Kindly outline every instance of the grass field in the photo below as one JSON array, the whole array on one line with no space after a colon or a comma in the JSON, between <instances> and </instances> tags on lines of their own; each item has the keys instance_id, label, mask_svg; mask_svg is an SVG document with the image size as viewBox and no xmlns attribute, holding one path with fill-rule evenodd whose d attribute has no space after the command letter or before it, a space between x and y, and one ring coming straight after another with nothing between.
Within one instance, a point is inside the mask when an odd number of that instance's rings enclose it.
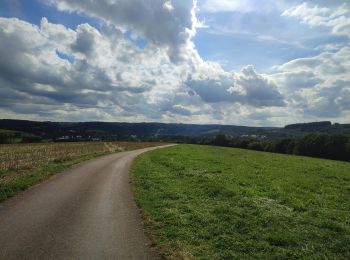
<instances>
[{"instance_id":1,"label":"grass field","mask_svg":"<svg viewBox=\"0 0 350 260\"><path fill-rule=\"evenodd\" d=\"M18 144L0 145L0 201L12 196L34 184L39 182L51 175L62 171L72 165L95 157L111 153L128 150L160 145L160 143L152 142L83 142L79 143L48 143L26 144Z\"/></svg>"},{"instance_id":2,"label":"grass field","mask_svg":"<svg viewBox=\"0 0 350 260\"><path fill-rule=\"evenodd\" d=\"M137 202L142 208L147 233L151 236L158 250L164 257L172 259L350 259L350 163L228 148L188 145L180 145L150 152L138 157L133 168L133 182Z\"/></svg>"}]
</instances>

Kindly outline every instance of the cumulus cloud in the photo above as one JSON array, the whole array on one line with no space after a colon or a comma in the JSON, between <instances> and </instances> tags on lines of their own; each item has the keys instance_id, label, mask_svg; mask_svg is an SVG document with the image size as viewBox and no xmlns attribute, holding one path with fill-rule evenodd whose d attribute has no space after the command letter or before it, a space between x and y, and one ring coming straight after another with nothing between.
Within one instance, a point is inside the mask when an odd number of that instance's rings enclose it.
<instances>
[{"instance_id":1,"label":"cumulus cloud","mask_svg":"<svg viewBox=\"0 0 350 260\"><path fill-rule=\"evenodd\" d=\"M2 115L29 114L39 118L63 120L154 121L238 123L242 124L278 122L279 118L295 118L299 116L345 118L349 109L350 93L349 88L350 46L340 46L312 57L296 59L276 67L277 72L271 75L261 74L250 64L237 72L224 70L218 63L203 60L196 49L193 38L200 23L196 17L196 1L162 0L111 1L49 0L52 5L65 12L75 12L97 18L100 23L98 28L86 23L70 29L60 24L54 24L44 17L38 26L15 18L0 18L0 110ZM327 26L336 34L345 35L344 23L348 14L335 6L324 8L302 5L299 9L295 7L284 12L284 16L295 17L312 26ZM133 38L142 37L147 43L142 49L133 41L126 37L126 32L131 33ZM238 9L244 5L256 1L243 1ZM222 4L229 4L236 8L233 3L223 1ZM206 1L215 7L214 1Z\"/></svg>"},{"instance_id":2,"label":"cumulus cloud","mask_svg":"<svg viewBox=\"0 0 350 260\"><path fill-rule=\"evenodd\" d=\"M331 28L333 34L345 36L350 37L350 11L346 3L344 3L340 6L332 7L320 7L317 5L312 6L305 2L301 4L284 11L282 14L283 16L294 17L311 26L322 26Z\"/></svg>"},{"instance_id":3,"label":"cumulus cloud","mask_svg":"<svg viewBox=\"0 0 350 260\"><path fill-rule=\"evenodd\" d=\"M315 74L313 71L288 71L288 70L285 72L280 74L275 75L275 79L277 83L285 88L292 90L296 90L304 88L312 88L314 87L318 84L323 82L323 80L317 76Z\"/></svg>"},{"instance_id":4,"label":"cumulus cloud","mask_svg":"<svg viewBox=\"0 0 350 260\"><path fill-rule=\"evenodd\" d=\"M283 106L285 105L283 97L278 90L276 85L266 77L258 74L253 66L247 66L237 73L221 71L221 73L217 75L211 76L207 74L201 75L190 76L185 83L187 87L188 87L200 96L204 101L213 103L218 102L236 102L257 107L270 106Z\"/></svg>"},{"instance_id":5,"label":"cumulus cloud","mask_svg":"<svg viewBox=\"0 0 350 260\"><path fill-rule=\"evenodd\" d=\"M37 103L29 109L21 109L19 105L7 107L20 113L24 110L34 112L40 110L58 111L68 106L70 111L81 110L86 112L93 108L100 111L100 115L108 120L115 117L124 118L136 114L145 119L161 120L172 114L183 116L199 116L220 109L212 103L222 102L243 104L250 106L284 106L283 98L274 83L257 73L253 67L247 67L238 73L224 71L217 63L206 62L201 59L192 41L197 21L194 11L196 1L157 1L162 5L148 4L141 0L139 4L141 17L136 18L129 13L135 11L127 0L111 4L107 1L99 3L99 8L95 2L75 1L52 1L60 10L80 12L100 18L103 22L99 29L87 24L80 24L73 30L59 24L53 24L43 17L39 26L17 19L0 18L0 38L2 42L0 49L0 77L5 94L1 98L4 104ZM141 49L125 38L124 33L128 26L152 43Z\"/></svg>"},{"instance_id":6,"label":"cumulus cloud","mask_svg":"<svg viewBox=\"0 0 350 260\"><path fill-rule=\"evenodd\" d=\"M296 59L288 62L278 67L279 72L271 76L278 84L284 87L282 92L287 96L288 107L307 118L321 118L347 120L350 113L348 104L349 100L350 80L350 46L348 41L345 45L336 46L336 48L323 48L320 54L310 57ZM332 34L336 36L345 36L350 37L350 10L347 4L335 1L330 5L326 6L312 5L305 2L288 9L281 14L286 17L293 17L298 19L303 23L313 27L320 27L329 28Z\"/></svg>"},{"instance_id":7,"label":"cumulus cloud","mask_svg":"<svg viewBox=\"0 0 350 260\"><path fill-rule=\"evenodd\" d=\"M272 76L276 82L284 86L284 91L289 100L290 106L294 109L299 109L303 115L308 114L322 118L329 118L346 117L350 112L347 104L350 87L350 46L346 46L335 52L324 52L316 56L309 58L302 58L294 60L282 65L278 68L279 72Z\"/></svg>"},{"instance_id":8,"label":"cumulus cloud","mask_svg":"<svg viewBox=\"0 0 350 260\"><path fill-rule=\"evenodd\" d=\"M39 27L17 19L0 18L0 38L2 43L0 47L0 73L1 87L7 95L2 95L1 99L11 100L15 103L30 102L40 104L70 104L80 107L94 107L108 110L112 105L116 110L121 103L135 99L131 94L138 93L138 99L145 103L145 93L150 91L155 84L152 72L159 64L155 64L155 57L149 53L141 52L134 46L123 40L121 33L118 39L113 40L87 24L79 25L75 31L68 29L63 26L49 23L44 17ZM65 52L75 57L73 64L57 55L57 50ZM149 69L144 70L144 66L138 62L146 57L150 60L147 64ZM128 59L134 59L132 64ZM127 59L122 57L128 55Z\"/></svg>"},{"instance_id":9,"label":"cumulus cloud","mask_svg":"<svg viewBox=\"0 0 350 260\"><path fill-rule=\"evenodd\" d=\"M205 0L200 7L203 11L212 13L221 12L235 12L248 13L253 12L257 13L262 12L269 12L273 10L282 8L286 5L284 0L277 1L271 0L260 1L258 0L239 0L241 1L223 0L218 1L216 0Z\"/></svg>"},{"instance_id":10,"label":"cumulus cloud","mask_svg":"<svg viewBox=\"0 0 350 260\"><path fill-rule=\"evenodd\" d=\"M200 25L195 14L196 0L189 1L139 0L134 1L124 0L114 1L104 0L98 1L68 0L50 0L49 2L54 5L60 10L63 11L83 13L87 15L92 16L114 25L123 30L132 29L151 44L158 47L160 46L166 48L172 61L181 61L187 58L187 56L193 54L186 51L193 48L191 39L195 34L196 30L196 26Z\"/></svg>"}]
</instances>

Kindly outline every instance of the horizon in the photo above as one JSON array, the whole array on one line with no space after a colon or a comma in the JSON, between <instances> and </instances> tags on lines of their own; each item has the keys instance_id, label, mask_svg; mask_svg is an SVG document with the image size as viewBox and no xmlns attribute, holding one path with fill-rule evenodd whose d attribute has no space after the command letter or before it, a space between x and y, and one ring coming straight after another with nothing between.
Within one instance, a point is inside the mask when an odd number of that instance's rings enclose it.
<instances>
[{"instance_id":1,"label":"horizon","mask_svg":"<svg viewBox=\"0 0 350 260\"><path fill-rule=\"evenodd\" d=\"M253 127L281 127L295 123L328 121L345 124L350 122L350 5L343 0L292 1L224 0L146 0L122 0L111 3L106 0L95 2L59 0L4 0L0 4L0 118L19 120L62 122L97 122L158 123L231 125Z\"/></svg>"},{"instance_id":2,"label":"horizon","mask_svg":"<svg viewBox=\"0 0 350 260\"><path fill-rule=\"evenodd\" d=\"M0 120L25 121L43 123L104 123L131 124L167 124L188 125L209 126L209 125L218 126L235 126L239 127L256 128L283 128L287 126L294 125L311 124L320 123L324 123L329 122L333 126L339 124L343 125L347 125L350 124L350 123L341 123L329 121L325 121L303 122L296 122L291 124L280 126L259 126L245 125L223 124L217 123L219 124L211 123L180 123L182 122L174 123L168 123L153 121L146 122L146 121L133 122L119 121L63 121L41 120L43 121L37 120L20 119L0 118Z\"/></svg>"}]
</instances>

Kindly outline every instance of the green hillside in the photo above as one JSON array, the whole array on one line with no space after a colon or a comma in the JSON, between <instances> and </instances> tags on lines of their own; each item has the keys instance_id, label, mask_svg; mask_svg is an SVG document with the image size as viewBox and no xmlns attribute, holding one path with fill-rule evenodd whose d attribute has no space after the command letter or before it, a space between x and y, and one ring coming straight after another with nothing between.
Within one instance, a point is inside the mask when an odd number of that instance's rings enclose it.
<instances>
[{"instance_id":1,"label":"green hillside","mask_svg":"<svg viewBox=\"0 0 350 260\"><path fill-rule=\"evenodd\" d=\"M159 251L167 258L210 259L350 259L350 163L228 148L190 145L180 145L147 153L137 158L133 170L133 180L137 203L142 207L147 232L151 235Z\"/></svg>"}]
</instances>

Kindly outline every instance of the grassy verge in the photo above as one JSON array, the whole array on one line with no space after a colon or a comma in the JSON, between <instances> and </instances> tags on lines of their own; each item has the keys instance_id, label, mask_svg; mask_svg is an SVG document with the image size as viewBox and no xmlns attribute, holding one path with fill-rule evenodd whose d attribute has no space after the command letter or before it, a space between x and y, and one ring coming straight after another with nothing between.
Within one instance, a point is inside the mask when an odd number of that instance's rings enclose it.
<instances>
[{"instance_id":1,"label":"grassy verge","mask_svg":"<svg viewBox=\"0 0 350 260\"><path fill-rule=\"evenodd\" d=\"M141 206L144 214L146 231L150 234L162 255L167 258L184 259L337 259L350 259L350 163L259 152L229 148L187 145L182 145L149 152L137 158L133 167L133 181L137 203Z\"/></svg>"},{"instance_id":2,"label":"grassy verge","mask_svg":"<svg viewBox=\"0 0 350 260\"><path fill-rule=\"evenodd\" d=\"M53 143L39 144L26 144L0 145L0 202L15 195L31 186L40 182L55 174L63 171L75 164L97 157L113 153L160 145L162 143L150 142L124 142L96 143L90 142L88 143L63 143L57 144Z\"/></svg>"}]
</instances>

